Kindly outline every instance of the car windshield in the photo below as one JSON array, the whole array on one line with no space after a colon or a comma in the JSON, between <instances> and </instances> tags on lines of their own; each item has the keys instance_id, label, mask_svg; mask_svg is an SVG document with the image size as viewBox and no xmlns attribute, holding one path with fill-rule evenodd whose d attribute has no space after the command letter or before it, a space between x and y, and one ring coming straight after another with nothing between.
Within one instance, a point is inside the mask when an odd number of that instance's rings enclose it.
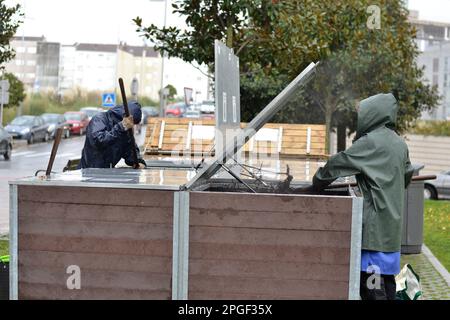
<instances>
[{"instance_id":1,"label":"car windshield","mask_svg":"<svg viewBox=\"0 0 450 320\"><path fill-rule=\"evenodd\" d=\"M58 123L59 119L60 119L60 115L58 114L43 114L42 117L45 123L51 123L49 124Z\"/></svg>"},{"instance_id":2,"label":"car windshield","mask_svg":"<svg viewBox=\"0 0 450 320\"><path fill-rule=\"evenodd\" d=\"M66 113L65 116L66 119L69 120L79 120L77 121L81 120L81 114L75 113Z\"/></svg>"},{"instance_id":3,"label":"car windshield","mask_svg":"<svg viewBox=\"0 0 450 320\"><path fill-rule=\"evenodd\" d=\"M22 117L15 118L11 123L12 125L21 126L27 126L32 125L34 118L33 116L20 116Z\"/></svg>"}]
</instances>

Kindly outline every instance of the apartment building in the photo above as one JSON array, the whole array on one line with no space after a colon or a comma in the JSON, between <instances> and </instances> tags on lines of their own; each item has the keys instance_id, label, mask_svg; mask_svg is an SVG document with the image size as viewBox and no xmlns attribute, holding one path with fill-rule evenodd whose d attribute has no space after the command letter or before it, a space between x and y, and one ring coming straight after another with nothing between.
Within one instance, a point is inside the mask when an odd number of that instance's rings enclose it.
<instances>
[{"instance_id":1,"label":"apartment building","mask_svg":"<svg viewBox=\"0 0 450 320\"><path fill-rule=\"evenodd\" d=\"M450 70L449 66L450 60L450 23L423 20L419 19L419 15L417 11L410 11L410 21L415 27L417 31L417 42L420 53L417 59L417 64L424 67L424 81L427 81L429 84L437 86L439 94L443 97L440 103L431 113L427 111L422 113L422 119L429 120L450 120Z\"/></svg>"},{"instance_id":2,"label":"apartment building","mask_svg":"<svg viewBox=\"0 0 450 320\"><path fill-rule=\"evenodd\" d=\"M161 56L152 47L144 46L132 46L125 43L111 44L77 43L68 45L55 42L47 42L44 37L17 37L12 40L11 45L16 51L16 57L6 65L6 71L16 74L25 85L28 91L53 91L63 96L72 94L75 90L109 92L119 93L117 79L122 76L129 91L132 80L138 79L138 95L150 97L155 100L159 100L159 92L161 84L162 63ZM164 85L171 84L176 88L179 96L183 96L185 86L194 89L194 99L199 101L208 99L209 87L209 79L205 74L180 59L165 59Z\"/></svg>"},{"instance_id":3,"label":"apartment building","mask_svg":"<svg viewBox=\"0 0 450 320\"><path fill-rule=\"evenodd\" d=\"M36 76L36 69L38 58L38 43L41 43L45 41L45 39L42 35L42 37L16 37L12 38L11 43L12 48L16 51L16 55L14 59L6 63L5 67L6 71L15 74L25 85L26 89L32 90L34 87Z\"/></svg>"}]
</instances>

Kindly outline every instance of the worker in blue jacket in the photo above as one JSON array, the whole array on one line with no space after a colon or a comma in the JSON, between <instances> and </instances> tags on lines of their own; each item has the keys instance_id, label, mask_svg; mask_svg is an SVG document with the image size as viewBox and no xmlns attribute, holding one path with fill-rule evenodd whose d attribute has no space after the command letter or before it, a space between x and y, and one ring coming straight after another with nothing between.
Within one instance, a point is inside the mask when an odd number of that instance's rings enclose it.
<instances>
[{"instance_id":1,"label":"worker in blue jacket","mask_svg":"<svg viewBox=\"0 0 450 320\"><path fill-rule=\"evenodd\" d=\"M145 162L140 156L139 148L135 145L138 157L138 163L134 165L132 153L131 140L127 132L130 129L136 124L140 123L142 115L141 106L136 101L129 103L130 117L124 117L124 110L123 106L117 106L112 108L106 112L102 112L94 116L91 120L87 128L85 144L82 152L82 156L79 168L114 168L117 163L123 158L126 164L135 168L145 168Z\"/></svg>"}]
</instances>

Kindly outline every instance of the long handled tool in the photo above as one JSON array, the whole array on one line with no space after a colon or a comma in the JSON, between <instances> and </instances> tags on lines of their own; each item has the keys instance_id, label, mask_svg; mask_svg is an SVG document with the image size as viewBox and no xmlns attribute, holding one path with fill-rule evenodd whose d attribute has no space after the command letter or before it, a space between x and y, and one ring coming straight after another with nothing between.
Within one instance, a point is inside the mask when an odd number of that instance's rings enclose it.
<instances>
[{"instance_id":1,"label":"long handled tool","mask_svg":"<svg viewBox=\"0 0 450 320\"><path fill-rule=\"evenodd\" d=\"M358 183L354 182L349 182L345 183L338 183L332 184L324 188L324 190L338 189L350 187L356 187ZM436 175L424 175L420 176L413 176L411 180L414 181L436 180ZM310 193L314 193L314 190L312 190L312 186L307 186L309 187L304 187L298 188L293 190L293 193L298 194L302 194L302 193L306 194Z\"/></svg>"},{"instance_id":2,"label":"long handled tool","mask_svg":"<svg viewBox=\"0 0 450 320\"><path fill-rule=\"evenodd\" d=\"M133 128L132 128L128 130L128 135L131 141L131 148L133 164L133 167L136 168L139 166L134 136ZM124 86L123 79L119 77L119 85L121 93L124 109L125 113L125 117L129 117L130 115L129 109Z\"/></svg>"},{"instance_id":3,"label":"long handled tool","mask_svg":"<svg viewBox=\"0 0 450 320\"><path fill-rule=\"evenodd\" d=\"M59 128L58 128L55 134L55 139L53 144L51 153L48 165L46 172L46 176L48 177L50 176L53 165L56 155L61 139L62 135L64 129L61 127Z\"/></svg>"}]
</instances>

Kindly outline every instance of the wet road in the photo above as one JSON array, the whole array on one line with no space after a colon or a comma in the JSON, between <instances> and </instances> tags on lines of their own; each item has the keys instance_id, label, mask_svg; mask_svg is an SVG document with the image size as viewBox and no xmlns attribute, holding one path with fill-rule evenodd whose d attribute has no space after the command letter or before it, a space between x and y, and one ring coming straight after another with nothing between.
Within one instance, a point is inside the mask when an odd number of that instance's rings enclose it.
<instances>
[{"instance_id":1,"label":"wet road","mask_svg":"<svg viewBox=\"0 0 450 320\"><path fill-rule=\"evenodd\" d=\"M20 178L34 175L37 170L46 170L53 143L53 141L46 143L37 143L32 145L20 144L12 153L12 157L10 161L5 161L3 157L0 157L0 234L8 233L9 227L9 188L8 181L14 180ZM69 159L80 158L82 148L86 137L73 136L68 139L62 139L58 151L52 170L56 172L61 172L63 168L67 163ZM142 146L145 135L145 128L143 128L140 135L136 136L136 143Z\"/></svg>"}]
</instances>

